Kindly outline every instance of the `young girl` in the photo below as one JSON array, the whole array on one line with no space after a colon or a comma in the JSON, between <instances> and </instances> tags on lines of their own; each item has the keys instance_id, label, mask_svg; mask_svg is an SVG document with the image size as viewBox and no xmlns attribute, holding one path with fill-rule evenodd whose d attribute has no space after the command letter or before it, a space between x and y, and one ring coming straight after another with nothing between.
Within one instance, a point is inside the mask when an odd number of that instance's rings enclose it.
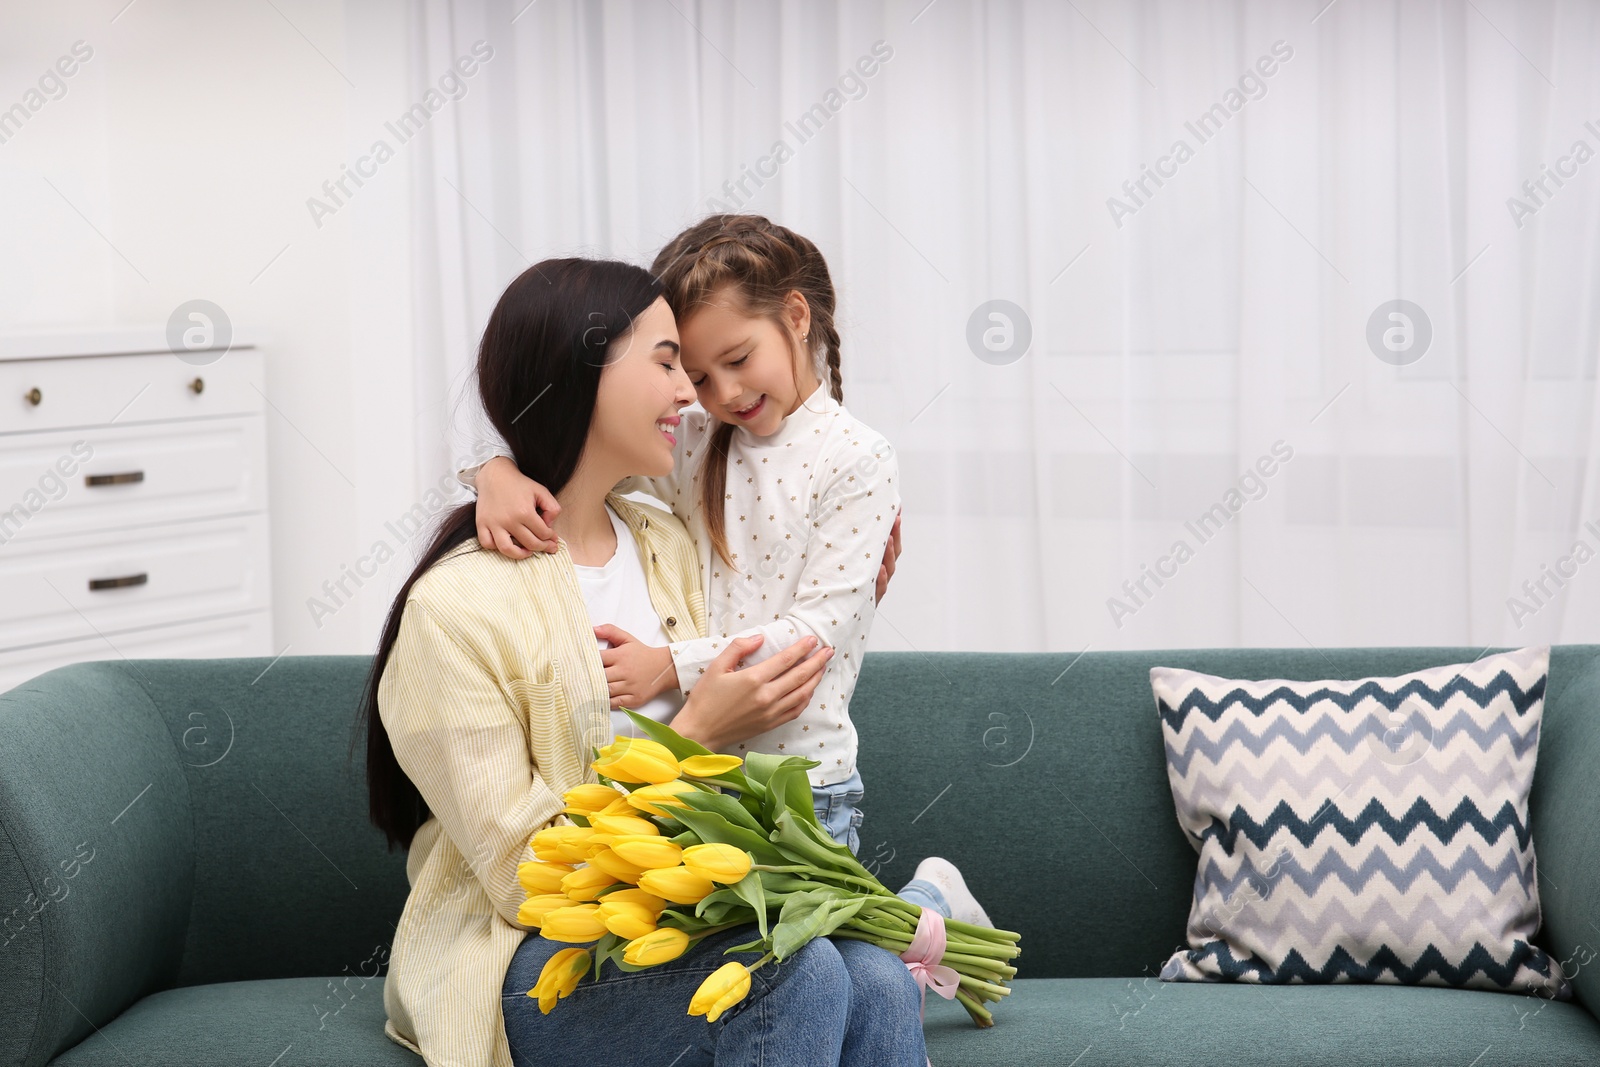
<instances>
[{"instance_id":1,"label":"young girl","mask_svg":"<svg viewBox=\"0 0 1600 1067\"><path fill-rule=\"evenodd\" d=\"M811 241L758 215L715 215L681 233L659 253L652 268L678 321L684 367L704 409L662 420L660 430L673 444L675 464L669 476L626 479L616 492L645 491L666 502L688 527L700 558L709 637L672 641L648 619L639 633L609 623L595 626L614 708L627 707L668 722L714 658L732 642L763 638L742 662L755 664L809 635L837 651L801 715L730 750L798 754L819 762L809 773L817 815L835 838L857 853L864 786L856 767L857 735L847 710L874 615L881 560L899 521L898 465L888 441L842 407L839 338L834 322L835 294L826 263ZM497 457L462 478L477 488L479 540L514 558L555 547L546 519L558 511L545 489L523 476L499 442L489 443ZM907 890L948 917L989 924L954 865L932 856L921 864ZM599 594L610 577L605 568L577 568L580 584ZM619 712L619 732L634 732Z\"/></svg>"}]
</instances>

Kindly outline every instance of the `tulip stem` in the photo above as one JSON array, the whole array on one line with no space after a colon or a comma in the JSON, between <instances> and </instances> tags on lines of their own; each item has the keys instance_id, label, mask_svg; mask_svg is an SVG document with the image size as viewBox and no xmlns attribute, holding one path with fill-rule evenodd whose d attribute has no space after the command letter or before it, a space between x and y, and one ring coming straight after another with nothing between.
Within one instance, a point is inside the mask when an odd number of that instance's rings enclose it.
<instances>
[{"instance_id":1,"label":"tulip stem","mask_svg":"<svg viewBox=\"0 0 1600 1067\"><path fill-rule=\"evenodd\" d=\"M954 967L959 964L968 968L980 970L997 977L1008 979L1015 976L1017 969L991 959L970 955L947 948L940 962Z\"/></svg>"},{"instance_id":2,"label":"tulip stem","mask_svg":"<svg viewBox=\"0 0 1600 1067\"><path fill-rule=\"evenodd\" d=\"M963 990L958 988L955 995L956 1000L965 1008L977 1026L981 1028L985 1028L994 1026L992 1014L978 1001Z\"/></svg>"},{"instance_id":3,"label":"tulip stem","mask_svg":"<svg viewBox=\"0 0 1600 1067\"><path fill-rule=\"evenodd\" d=\"M993 960L964 954L947 948L940 962L974 978L991 978L1002 982L1016 975L1016 969ZM869 941L897 954L903 953L909 946L908 939L850 928L861 924L839 928L830 936Z\"/></svg>"},{"instance_id":4,"label":"tulip stem","mask_svg":"<svg viewBox=\"0 0 1600 1067\"><path fill-rule=\"evenodd\" d=\"M1020 940L1020 934L1015 932L970 924L949 918L945 918L944 922L947 929L980 938L989 942L1004 941L1015 942ZM895 895L881 905L907 914L914 925L922 909Z\"/></svg>"},{"instance_id":5,"label":"tulip stem","mask_svg":"<svg viewBox=\"0 0 1600 1067\"><path fill-rule=\"evenodd\" d=\"M745 920L727 923L707 928L701 931L691 934L691 947L707 936L738 927L754 925L750 920Z\"/></svg>"},{"instance_id":6,"label":"tulip stem","mask_svg":"<svg viewBox=\"0 0 1600 1067\"><path fill-rule=\"evenodd\" d=\"M980 990L992 994L996 997L1008 995L1010 991L1007 987L993 983L959 972L959 983L963 988Z\"/></svg>"}]
</instances>

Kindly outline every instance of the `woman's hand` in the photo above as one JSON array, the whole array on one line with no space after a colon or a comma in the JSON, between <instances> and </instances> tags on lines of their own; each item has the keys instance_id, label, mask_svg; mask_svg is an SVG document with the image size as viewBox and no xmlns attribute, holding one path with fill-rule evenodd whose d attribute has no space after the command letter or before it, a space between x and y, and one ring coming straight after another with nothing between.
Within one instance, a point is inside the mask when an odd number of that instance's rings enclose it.
<instances>
[{"instance_id":1,"label":"woman's hand","mask_svg":"<svg viewBox=\"0 0 1600 1067\"><path fill-rule=\"evenodd\" d=\"M834 650L827 646L813 654L818 639L808 636L760 663L739 670L737 666L742 657L758 648L764 637L735 638L711 664L671 723L674 730L716 752L793 720L805 708Z\"/></svg>"},{"instance_id":2,"label":"woman's hand","mask_svg":"<svg viewBox=\"0 0 1600 1067\"><path fill-rule=\"evenodd\" d=\"M898 510L876 582L875 602L880 602L886 591L895 569L897 559L902 549L901 538L901 515Z\"/></svg>"},{"instance_id":3,"label":"woman's hand","mask_svg":"<svg viewBox=\"0 0 1600 1067\"><path fill-rule=\"evenodd\" d=\"M554 532L548 523L560 512L560 506L546 488L523 475L514 462L506 456L496 456L479 468L475 480L477 489L476 520L479 543L487 550L496 551L512 559L527 558L534 549L554 553L558 547Z\"/></svg>"}]
</instances>

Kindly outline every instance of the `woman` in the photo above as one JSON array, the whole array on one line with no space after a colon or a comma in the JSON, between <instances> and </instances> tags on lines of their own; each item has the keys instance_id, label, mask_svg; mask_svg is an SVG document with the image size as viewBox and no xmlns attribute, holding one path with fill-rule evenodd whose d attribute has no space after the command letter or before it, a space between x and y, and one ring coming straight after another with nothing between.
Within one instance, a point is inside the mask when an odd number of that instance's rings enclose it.
<instances>
[{"instance_id":1,"label":"woman","mask_svg":"<svg viewBox=\"0 0 1600 1067\"><path fill-rule=\"evenodd\" d=\"M593 778L591 752L612 735L607 683L575 567L601 565L620 553L635 552L643 572L642 591L669 637L704 635L705 615L691 539L671 513L620 498L611 489L628 474L659 475L671 469L670 420L696 396L678 361L677 329L654 278L639 268L609 261L559 260L538 264L513 281L490 316L477 357L481 398L523 471L551 489L560 503L558 552L512 560L478 546L472 504L454 511L399 594L384 629L364 703L372 819L393 842L407 847L410 891L397 931L385 987L386 1034L436 1064L506 1067L547 1062L635 1063L661 1056L679 1063L924 1064L917 989L903 963L875 945L818 939L785 961L756 972L749 998L711 1025L685 1012L705 976L730 959L755 960L756 954L722 955L721 949L751 938L749 928L716 934L661 968L587 979L547 1017L527 995L548 956L560 948L515 921L524 894L516 876L532 833L560 817L563 791ZM828 654L807 641L741 671L738 660L760 642L732 642L673 718L674 729L716 750L793 719L812 694Z\"/></svg>"}]
</instances>

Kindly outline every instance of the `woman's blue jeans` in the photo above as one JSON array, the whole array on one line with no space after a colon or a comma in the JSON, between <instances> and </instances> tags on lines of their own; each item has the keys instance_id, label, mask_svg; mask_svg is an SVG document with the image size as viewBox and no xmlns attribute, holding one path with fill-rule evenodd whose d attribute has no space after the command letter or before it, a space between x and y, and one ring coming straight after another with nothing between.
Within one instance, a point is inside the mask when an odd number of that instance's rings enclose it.
<instances>
[{"instance_id":1,"label":"woman's blue jeans","mask_svg":"<svg viewBox=\"0 0 1600 1067\"><path fill-rule=\"evenodd\" d=\"M708 936L676 960L629 974L609 965L597 980L592 971L546 1016L528 995L548 958L567 946L530 932L513 957L503 986L502 1009L513 1062L518 1067L553 1064L685 1067L693 1065L795 1067L923 1067L926 1061L918 988L903 961L891 952L862 941L817 938L781 963L770 962L753 972L749 995L712 1023L686 1012L694 993L706 976L731 959L754 964L758 952L723 953L727 947L756 939L757 929L751 924Z\"/></svg>"}]
</instances>

